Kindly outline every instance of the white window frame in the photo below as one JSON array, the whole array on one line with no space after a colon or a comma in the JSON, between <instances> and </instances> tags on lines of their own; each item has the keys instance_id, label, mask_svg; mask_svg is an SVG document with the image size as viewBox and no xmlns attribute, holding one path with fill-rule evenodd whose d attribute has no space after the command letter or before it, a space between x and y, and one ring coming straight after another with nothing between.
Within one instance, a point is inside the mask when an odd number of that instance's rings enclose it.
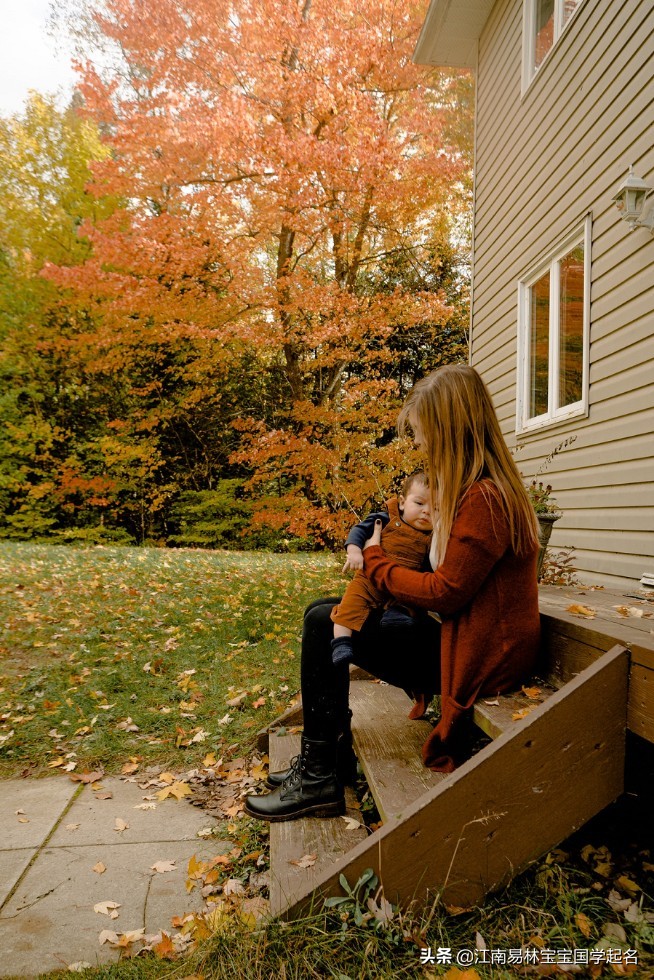
<instances>
[{"instance_id":1,"label":"white window frame","mask_svg":"<svg viewBox=\"0 0 654 980\"><path fill-rule=\"evenodd\" d=\"M562 37L576 17L585 0L580 2L565 24L563 22L564 0L555 0L554 23L554 36L552 45L539 66L535 67L535 49L536 33L535 29L537 0L523 0L523 28L522 93L524 95L534 78L539 74Z\"/></svg>"},{"instance_id":2,"label":"white window frame","mask_svg":"<svg viewBox=\"0 0 654 980\"><path fill-rule=\"evenodd\" d=\"M518 354L516 424L516 433L521 434L551 426L570 419L588 415L589 369L590 304L592 222L590 214L559 245L525 275L518 283ZM584 245L584 269L582 398L576 402L559 408L558 401L559 393L560 261L577 245ZM548 410L540 415L529 418L531 373L530 369L531 315L531 288L546 272L550 273L549 318L548 395Z\"/></svg>"}]
</instances>

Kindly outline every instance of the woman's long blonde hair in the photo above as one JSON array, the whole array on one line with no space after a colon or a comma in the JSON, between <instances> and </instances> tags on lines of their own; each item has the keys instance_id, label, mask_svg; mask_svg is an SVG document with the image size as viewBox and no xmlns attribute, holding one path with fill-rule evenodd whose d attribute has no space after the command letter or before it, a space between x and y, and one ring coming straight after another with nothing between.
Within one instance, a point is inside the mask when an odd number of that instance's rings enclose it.
<instances>
[{"instance_id":1,"label":"woman's long blonde hair","mask_svg":"<svg viewBox=\"0 0 654 980\"><path fill-rule=\"evenodd\" d=\"M512 547L515 553L527 553L538 544L538 522L517 468L502 435L489 392L476 370L466 365L446 365L436 370L416 384L409 394L399 415L398 430L402 436L409 429L419 438L424 456L435 520L436 555L442 560L459 505L464 495L474 483L486 478L492 481L503 503L510 530Z\"/></svg>"}]
</instances>

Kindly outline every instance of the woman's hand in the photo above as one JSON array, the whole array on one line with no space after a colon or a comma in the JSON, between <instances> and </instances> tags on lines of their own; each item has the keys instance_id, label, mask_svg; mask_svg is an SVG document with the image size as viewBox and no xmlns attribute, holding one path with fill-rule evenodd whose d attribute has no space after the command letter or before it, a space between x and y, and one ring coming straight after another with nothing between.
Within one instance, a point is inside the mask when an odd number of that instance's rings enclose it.
<instances>
[{"instance_id":1,"label":"woman's hand","mask_svg":"<svg viewBox=\"0 0 654 980\"><path fill-rule=\"evenodd\" d=\"M381 545L382 524L381 520L376 520L372 536L367 540L364 546L364 551L368 548Z\"/></svg>"}]
</instances>

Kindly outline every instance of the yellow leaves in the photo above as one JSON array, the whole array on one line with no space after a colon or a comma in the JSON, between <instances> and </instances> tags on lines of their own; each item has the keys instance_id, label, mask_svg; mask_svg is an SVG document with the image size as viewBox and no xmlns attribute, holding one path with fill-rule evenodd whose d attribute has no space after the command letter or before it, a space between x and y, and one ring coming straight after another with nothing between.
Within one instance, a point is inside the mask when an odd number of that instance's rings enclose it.
<instances>
[{"instance_id":1,"label":"yellow leaves","mask_svg":"<svg viewBox=\"0 0 654 980\"><path fill-rule=\"evenodd\" d=\"M163 932L160 942L153 946L152 949L155 955L159 959L173 959L177 957L177 952L171 938L167 933Z\"/></svg>"},{"instance_id":2,"label":"yellow leaves","mask_svg":"<svg viewBox=\"0 0 654 980\"><path fill-rule=\"evenodd\" d=\"M121 818L115 818L114 829L117 832L122 833L126 830L129 829L129 825L126 821Z\"/></svg>"},{"instance_id":3,"label":"yellow leaves","mask_svg":"<svg viewBox=\"0 0 654 980\"><path fill-rule=\"evenodd\" d=\"M532 700L537 700L541 698L542 692L540 688L536 686L529 687L523 686L522 689L523 694Z\"/></svg>"},{"instance_id":4,"label":"yellow leaves","mask_svg":"<svg viewBox=\"0 0 654 980\"><path fill-rule=\"evenodd\" d=\"M95 864L92 868L93 872L99 875L104 874L107 869L104 863L100 861Z\"/></svg>"},{"instance_id":5,"label":"yellow leaves","mask_svg":"<svg viewBox=\"0 0 654 980\"><path fill-rule=\"evenodd\" d=\"M567 611L576 616L589 619L595 618L596 612L593 608L577 603L573 603L567 607L566 611Z\"/></svg>"},{"instance_id":6,"label":"yellow leaves","mask_svg":"<svg viewBox=\"0 0 654 980\"><path fill-rule=\"evenodd\" d=\"M615 886L621 891L632 897L636 897L641 890L640 886L635 882L623 875L620 875L615 881Z\"/></svg>"},{"instance_id":7,"label":"yellow leaves","mask_svg":"<svg viewBox=\"0 0 654 980\"><path fill-rule=\"evenodd\" d=\"M533 706L529 706L512 713L512 720L516 721L524 719L533 709Z\"/></svg>"},{"instance_id":8,"label":"yellow leaves","mask_svg":"<svg viewBox=\"0 0 654 980\"><path fill-rule=\"evenodd\" d=\"M192 795L192 789L187 782L176 781L160 790L155 794L157 798L162 801L172 796L179 800L191 795Z\"/></svg>"},{"instance_id":9,"label":"yellow leaves","mask_svg":"<svg viewBox=\"0 0 654 980\"><path fill-rule=\"evenodd\" d=\"M574 920L577 927L586 938L591 938L593 931L593 926L591 920L583 913L578 913L574 916Z\"/></svg>"}]
</instances>

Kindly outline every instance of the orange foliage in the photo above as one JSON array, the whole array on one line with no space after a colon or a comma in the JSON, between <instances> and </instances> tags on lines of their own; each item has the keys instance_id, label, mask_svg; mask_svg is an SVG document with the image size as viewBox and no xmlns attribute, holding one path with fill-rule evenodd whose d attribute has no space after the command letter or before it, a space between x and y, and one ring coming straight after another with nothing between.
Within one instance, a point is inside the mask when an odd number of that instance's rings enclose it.
<instances>
[{"instance_id":1,"label":"orange foliage","mask_svg":"<svg viewBox=\"0 0 654 980\"><path fill-rule=\"evenodd\" d=\"M276 383L260 411L246 398L234 429L242 439L230 462L251 476L250 489L261 499L257 520L330 541L370 500L387 492L393 473L408 465L402 451L388 440L401 390L396 371L397 339L421 330L421 344L438 346L439 331L457 319L442 290L398 283L380 287L380 268L399 257L412 270L429 265L466 203L467 148L447 134L461 131L454 96L469 84L466 78L446 77L411 62L425 4L379 0L305 0L299 3L266 0L197 0L181 7L175 0L108 0L96 24L125 60L113 77L85 66L81 87L86 109L103 132L112 155L94 165L94 193L121 198L126 204L103 221L82 225L94 253L81 267L48 269L48 275L62 286L73 287L80 302L100 313L91 343L96 370L123 371L139 359L139 350L196 351L184 359L184 381L192 387L195 362L203 399L211 396L211 374L220 385L221 364L246 351L255 365L244 386Z\"/></svg>"}]
</instances>

